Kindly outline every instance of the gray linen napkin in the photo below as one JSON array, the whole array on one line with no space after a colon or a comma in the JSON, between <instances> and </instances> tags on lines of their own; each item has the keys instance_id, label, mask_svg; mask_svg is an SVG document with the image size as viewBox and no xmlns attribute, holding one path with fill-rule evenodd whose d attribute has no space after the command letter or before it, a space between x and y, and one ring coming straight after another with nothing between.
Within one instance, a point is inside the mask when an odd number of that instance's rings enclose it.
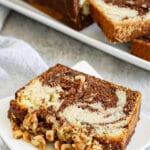
<instances>
[{"instance_id":1,"label":"gray linen napkin","mask_svg":"<svg viewBox=\"0 0 150 150\"><path fill-rule=\"evenodd\" d=\"M43 61L39 55L31 46L24 42L25 41L15 39L10 37L4 37L0 36L0 98L8 96L15 90L24 84L29 80L38 74L42 72L48 68L48 67Z\"/></svg>"}]
</instances>

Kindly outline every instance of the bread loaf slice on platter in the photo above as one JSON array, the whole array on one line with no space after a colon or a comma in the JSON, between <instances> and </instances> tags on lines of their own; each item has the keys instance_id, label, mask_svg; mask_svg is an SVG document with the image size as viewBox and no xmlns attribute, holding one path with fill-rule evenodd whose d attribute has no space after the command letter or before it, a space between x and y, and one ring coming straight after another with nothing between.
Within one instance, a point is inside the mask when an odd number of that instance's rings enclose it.
<instances>
[{"instance_id":1,"label":"bread loaf slice on platter","mask_svg":"<svg viewBox=\"0 0 150 150\"><path fill-rule=\"evenodd\" d=\"M46 150L46 143L53 142L55 150L124 150L133 134L137 123L139 119L140 108L141 104L141 96L140 92L132 90L126 87L121 86L72 69L62 65L58 64L37 77L35 78L22 88L16 92L15 99L11 100L8 115L12 125L13 135L16 138L23 138L25 141L30 142L35 146L39 147L40 150Z\"/></svg>"},{"instance_id":2,"label":"bread loaf slice on platter","mask_svg":"<svg viewBox=\"0 0 150 150\"><path fill-rule=\"evenodd\" d=\"M51 16L60 21L77 30L80 30L92 23L92 20L90 15L89 6L88 0L24 0L33 6L37 8Z\"/></svg>"},{"instance_id":3,"label":"bread loaf slice on platter","mask_svg":"<svg viewBox=\"0 0 150 150\"><path fill-rule=\"evenodd\" d=\"M144 59L150 61L150 38L148 35L147 37L143 37L138 39L134 39L131 43L131 53L134 55Z\"/></svg>"},{"instance_id":4,"label":"bread loaf slice on platter","mask_svg":"<svg viewBox=\"0 0 150 150\"><path fill-rule=\"evenodd\" d=\"M150 1L148 0L90 0L91 14L95 22L100 26L107 37L111 42L126 42L139 37L144 36L150 35Z\"/></svg>"}]
</instances>

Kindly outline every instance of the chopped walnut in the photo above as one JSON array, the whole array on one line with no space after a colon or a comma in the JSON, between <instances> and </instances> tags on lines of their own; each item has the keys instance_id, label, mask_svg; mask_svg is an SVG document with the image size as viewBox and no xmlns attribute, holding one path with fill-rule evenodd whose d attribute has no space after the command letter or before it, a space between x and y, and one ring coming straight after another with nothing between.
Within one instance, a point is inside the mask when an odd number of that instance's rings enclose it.
<instances>
[{"instance_id":1,"label":"chopped walnut","mask_svg":"<svg viewBox=\"0 0 150 150\"><path fill-rule=\"evenodd\" d=\"M85 76L81 75L79 75L75 77L75 80L80 80L82 84L85 82Z\"/></svg>"},{"instance_id":2,"label":"chopped walnut","mask_svg":"<svg viewBox=\"0 0 150 150\"><path fill-rule=\"evenodd\" d=\"M134 5L134 2L130 0L126 1L127 4Z\"/></svg>"},{"instance_id":3,"label":"chopped walnut","mask_svg":"<svg viewBox=\"0 0 150 150\"><path fill-rule=\"evenodd\" d=\"M73 141L79 143L81 140L79 136L77 135L73 135L72 137Z\"/></svg>"},{"instance_id":4,"label":"chopped walnut","mask_svg":"<svg viewBox=\"0 0 150 150\"><path fill-rule=\"evenodd\" d=\"M71 78L69 76L65 76L62 78L69 81Z\"/></svg>"},{"instance_id":5,"label":"chopped walnut","mask_svg":"<svg viewBox=\"0 0 150 150\"><path fill-rule=\"evenodd\" d=\"M72 127L70 126L63 126L59 128L59 131L58 136L60 140L64 140L64 139L68 141L70 141L72 137Z\"/></svg>"},{"instance_id":6,"label":"chopped walnut","mask_svg":"<svg viewBox=\"0 0 150 150\"><path fill-rule=\"evenodd\" d=\"M54 130L50 130L46 131L46 139L51 142L53 142L55 137L55 133Z\"/></svg>"},{"instance_id":7,"label":"chopped walnut","mask_svg":"<svg viewBox=\"0 0 150 150\"><path fill-rule=\"evenodd\" d=\"M95 150L103 150L103 146L96 140L93 140L93 144L92 149Z\"/></svg>"},{"instance_id":8,"label":"chopped walnut","mask_svg":"<svg viewBox=\"0 0 150 150\"><path fill-rule=\"evenodd\" d=\"M34 132L38 126L38 119L36 114L33 108L31 108L28 110L28 114L26 115L24 120L23 123L24 128L28 130L29 129L33 130Z\"/></svg>"},{"instance_id":9,"label":"chopped walnut","mask_svg":"<svg viewBox=\"0 0 150 150\"><path fill-rule=\"evenodd\" d=\"M92 150L103 150L103 147L100 145L93 145Z\"/></svg>"},{"instance_id":10,"label":"chopped walnut","mask_svg":"<svg viewBox=\"0 0 150 150\"><path fill-rule=\"evenodd\" d=\"M23 133L23 138L26 142L30 142L31 140L30 134L26 131Z\"/></svg>"},{"instance_id":11,"label":"chopped walnut","mask_svg":"<svg viewBox=\"0 0 150 150\"><path fill-rule=\"evenodd\" d=\"M73 150L73 148L71 144L62 144L61 149L62 150Z\"/></svg>"},{"instance_id":12,"label":"chopped walnut","mask_svg":"<svg viewBox=\"0 0 150 150\"><path fill-rule=\"evenodd\" d=\"M73 145L74 149L79 150L85 150L86 145L83 143L80 142L76 143Z\"/></svg>"},{"instance_id":13,"label":"chopped walnut","mask_svg":"<svg viewBox=\"0 0 150 150\"><path fill-rule=\"evenodd\" d=\"M60 141L56 141L54 144L54 146L55 150L61 150L61 146L62 144Z\"/></svg>"},{"instance_id":14,"label":"chopped walnut","mask_svg":"<svg viewBox=\"0 0 150 150\"><path fill-rule=\"evenodd\" d=\"M56 118L52 115L48 114L46 117L46 122L47 122L50 123L48 122L52 123L56 123Z\"/></svg>"},{"instance_id":15,"label":"chopped walnut","mask_svg":"<svg viewBox=\"0 0 150 150\"><path fill-rule=\"evenodd\" d=\"M88 146L87 145L86 150L94 150L90 147L92 146Z\"/></svg>"},{"instance_id":16,"label":"chopped walnut","mask_svg":"<svg viewBox=\"0 0 150 150\"><path fill-rule=\"evenodd\" d=\"M20 130L16 130L13 132L13 136L15 139L19 139L22 138L23 134L24 133Z\"/></svg>"},{"instance_id":17,"label":"chopped walnut","mask_svg":"<svg viewBox=\"0 0 150 150\"><path fill-rule=\"evenodd\" d=\"M42 135L38 135L34 137L33 137L31 141L31 143L35 146L39 148L39 150L46 150L46 142L43 136Z\"/></svg>"},{"instance_id":18,"label":"chopped walnut","mask_svg":"<svg viewBox=\"0 0 150 150\"><path fill-rule=\"evenodd\" d=\"M86 143L90 142L91 141L91 137L90 137L83 133L81 133L80 137L83 142ZM85 129L85 131L86 131L86 130Z\"/></svg>"},{"instance_id":19,"label":"chopped walnut","mask_svg":"<svg viewBox=\"0 0 150 150\"><path fill-rule=\"evenodd\" d=\"M91 145L92 139L88 136L85 134L86 129L83 134L82 132L80 135L73 134L75 135L72 136L72 140L73 140L75 144L74 143L74 148L78 150L85 150L86 145L89 145L87 144Z\"/></svg>"},{"instance_id":20,"label":"chopped walnut","mask_svg":"<svg viewBox=\"0 0 150 150\"><path fill-rule=\"evenodd\" d=\"M19 128L19 127L16 122L12 121L11 122L12 130L18 130Z\"/></svg>"}]
</instances>

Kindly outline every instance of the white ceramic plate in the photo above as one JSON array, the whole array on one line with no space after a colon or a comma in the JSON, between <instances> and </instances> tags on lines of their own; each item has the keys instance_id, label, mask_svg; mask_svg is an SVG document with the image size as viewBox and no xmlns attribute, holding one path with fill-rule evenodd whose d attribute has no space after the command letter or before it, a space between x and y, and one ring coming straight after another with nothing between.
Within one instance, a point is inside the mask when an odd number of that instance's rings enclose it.
<instances>
[{"instance_id":1,"label":"white ceramic plate","mask_svg":"<svg viewBox=\"0 0 150 150\"><path fill-rule=\"evenodd\" d=\"M129 49L129 44L128 43L124 44L117 44L115 45L108 42L108 41L96 24L94 24L79 32L76 31L57 21L45 14L39 11L21 0L0 0L0 3L12 9L25 15L42 23L53 28L66 34L85 43L94 47L105 52L114 56L118 58L143 68L147 70L150 70L150 62L143 60L130 54Z\"/></svg>"},{"instance_id":2,"label":"white ceramic plate","mask_svg":"<svg viewBox=\"0 0 150 150\"><path fill-rule=\"evenodd\" d=\"M2 100L0 100L0 107L1 105L0 114L0 135L6 143L11 150L36 150L36 148L30 144L22 140L16 140L12 138L12 132L9 120L8 120L7 116L9 105L10 100L14 98L11 96L12 97L5 98ZM135 132L127 148L127 150L144 150L150 143L150 120L146 117L143 115L141 115L141 118L137 125ZM75 65L73 68L80 71L94 75L98 77L100 77L100 76L89 64L84 61L82 61ZM52 144L48 144L47 149L52 150L54 150Z\"/></svg>"}]
</instances>

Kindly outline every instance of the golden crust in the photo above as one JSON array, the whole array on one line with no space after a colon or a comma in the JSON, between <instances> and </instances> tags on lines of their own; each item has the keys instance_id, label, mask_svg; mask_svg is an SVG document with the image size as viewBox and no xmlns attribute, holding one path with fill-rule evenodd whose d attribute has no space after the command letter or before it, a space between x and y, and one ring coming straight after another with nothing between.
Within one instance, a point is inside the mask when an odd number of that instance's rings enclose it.
<instances>
[{"instance_id":1,"label":"golden crust","mask_svg":"<svg viewBox=\"0 0 150 150\"><path fill-rule=\"evenodd\" d=\"M145 41L141 39L134 39L131 43L131 53L134 55L144 59L150 61L150 43Z\"/></svg>"},{"instance_id":2,"label":"golden crust","mask_svg":"<svg viewBox=\"0 0 150 150\"><path fill-rule=\"evenodd\" d=\"M131 41L131 40L139 37L144 36L150 35L150 19L141 19L143 18L136 20L129 20L120 22L116 22L109 18L108 17L103 11L97 4L94 0L90 0L90 8L91 14L93 18L93 19L101 28L104 33L110 41L115 43L116 42L126 42Z\"/></svg>"}]
</instances>

